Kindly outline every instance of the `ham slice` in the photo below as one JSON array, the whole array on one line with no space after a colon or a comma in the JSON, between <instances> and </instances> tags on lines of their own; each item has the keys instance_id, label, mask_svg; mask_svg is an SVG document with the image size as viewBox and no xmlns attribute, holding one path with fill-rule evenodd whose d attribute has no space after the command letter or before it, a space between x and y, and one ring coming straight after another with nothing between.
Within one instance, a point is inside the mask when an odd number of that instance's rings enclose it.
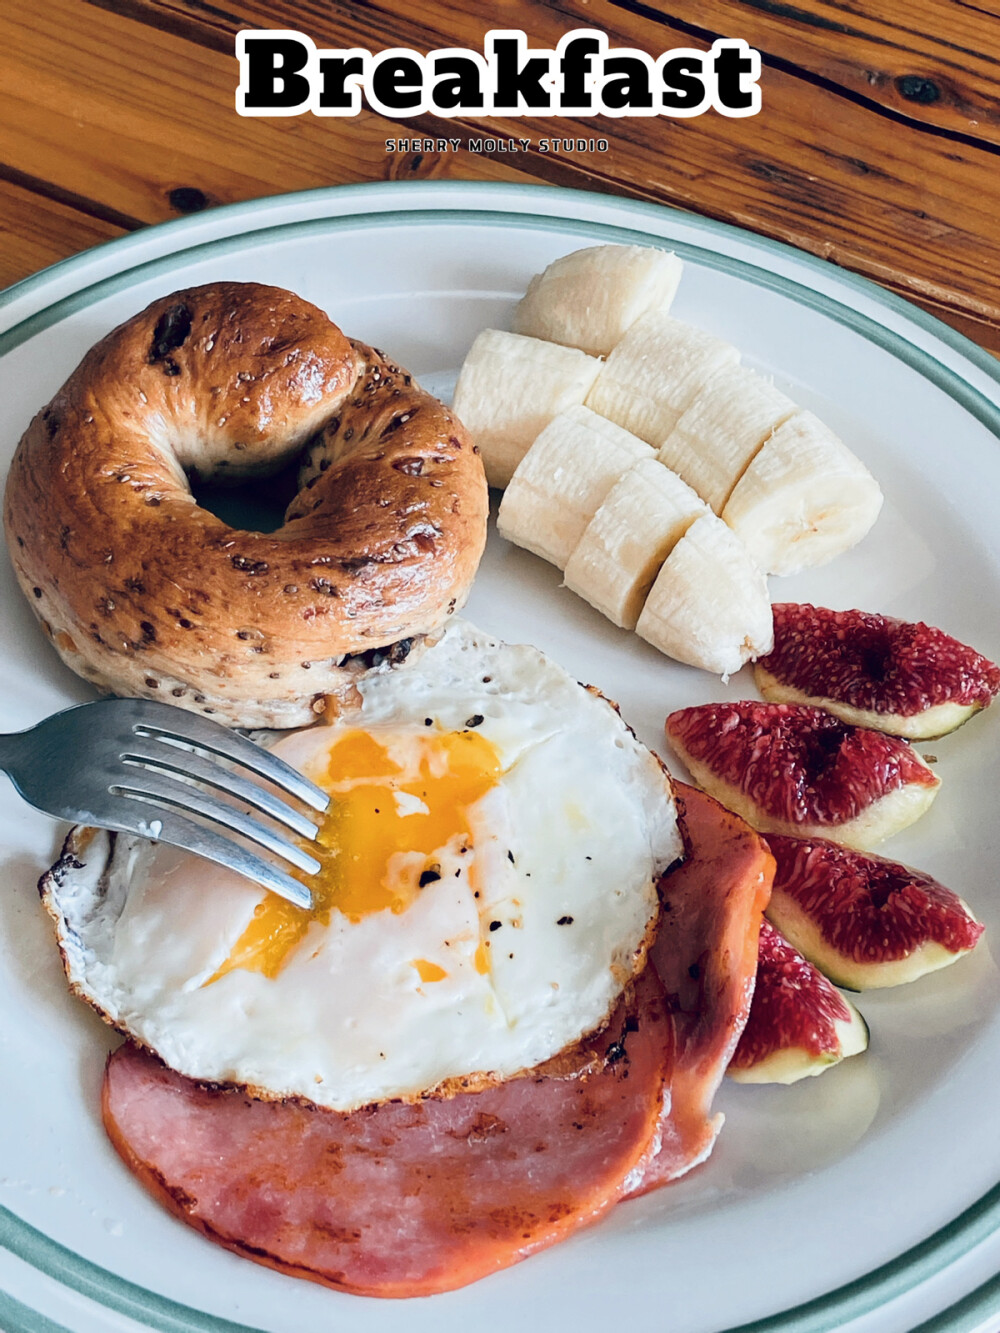
<instances>
[{"instance_id":1,"label":"ham slice","mask_svg":"<svg viewBox=\"0 0 1000 1333\"><path fill-rule=\"evenodd\" d=\"M102 1104L105 1126L115 1148L148 1189L177 1216L228 1248L278 1270L360 1294L399 1297L448 1291L518 1261L597 1219L628 1190L658 1146L673 1029L656 975L648 968L605 1032L530 1074L487 1090L409 1104L389 1103L345 1115L300 1104L256 1101L235 1090L207 1088L175 1073L142 1049L128 1043L109 1057Z\"/></svg>"},{"instance_id":2,"label":"ham slice","mask_svg":"<svg viewBox=\"0 0 1000 1333\"><path fill-rule=\"evenodd\" d=\"M206 1087L175 1073L138 1047L127 1043L110 1057L105 1076L102 1114L115 1149L147 1188L178 1217L229 1249L273 1268L350 1292L395 1298L448 1291L510 1265L599 1219L616 1201L669 1182L708 1156L721 1124L710 1105L746 1019L755 976L760 915L768 899L774 865L763 841L744 822L700 791L676 784L688 859L660 883L665 913L649 966L603 1032L529 1074L484 1091L406 1104L397 1101L345 1115L303 1104L257 1101L233 1089Z\"/></svg>"},{"instance_id":3,"label":"ham slice","mask_svg":"<svg viewBox=\"0 0 1000 1333\"><path fill-rule=\"evenodd\" d=\"M674 787L687 858L663 877L659 886L664 912L651 958L664 986L675 1023L675 1054L659 1149L629 1193L641 1194L675 1179L708 1157L722 1124L722 1114L711 1115L712 1102L746 1022L753 993L761 917L770 895L775 865L764 840L749 825L699 789L675 781Z\"/></svg>"}]
</instances>

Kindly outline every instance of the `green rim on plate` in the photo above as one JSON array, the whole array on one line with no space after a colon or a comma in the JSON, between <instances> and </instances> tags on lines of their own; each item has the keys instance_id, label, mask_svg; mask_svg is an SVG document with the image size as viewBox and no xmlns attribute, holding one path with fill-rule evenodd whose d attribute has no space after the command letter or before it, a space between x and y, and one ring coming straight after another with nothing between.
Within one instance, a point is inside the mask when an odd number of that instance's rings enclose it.
<instances>
[{"instance_id":1,"label":"green rim on plate","mask_svg":"<svg viewBox=\"0 0 1000 1333\"><path fill-rule=\"evenodd\" d=\"M90 266L95 258L108 253L123 254L146 243L151 235L182 237L205 226L206 219L224 219L232 224L256 220L270 211L326 200L361 200L367 213L375 198L390 193L395 201L410 195L475 200L485 190L482 181L394 181L324 187L215 207L205 213L174 219L101 243L80 254L66 258L0 291L0 311L20 297L49 284L53 279ZM827 277L834 270L839 285L850 288L899 315L940 340L1000 385L1000 367L996 359L960 332L910 302L863 277L795 247L716 220L671 207L612 196L616 212L649 224L673 215L702 234L739 241L763 252L794 260L797 266ZM532 215L531 203L557 200L570 207L575 199L580 209L610 196L564 187L507 183L490 184L489 192L526 203L520 215ZM551 213L544 219L549 222L569 221L565 214ZM458 209L448 206L434 210L451 218ZM648 241L663 241L662 232L645 233ZM190 252L191 247L180 245L171 253ZM497 210L470 208L479 215ZM249 227L238 234L245 236L257 228ZM580 231L601 224L581 224ZM509 216L513 209L498 216Z\"/></svg>"},{"instance_id":2,"label":"green rim on plate","mask_svg":"<svg viewBox=\"0 0 1000 1333\"><path fill-rule=\"evenodd\" d=\"M829 278L832 266L819 258L713 220L631 200L615 200L615 209L635 226L581 221L585 208L605 196L543 186L491 185L488 189L525 206L508 211L467 205L484 188L477 182L396 182L390 189L395 200L408 193L450 200L437 208L373 209L388 187L383 184L333 187L213 209L212 219L224 218L234 229L226 236L175 249L85 285L20 320L0 334L0 357L77 310L135 283L168 272L181 263L294 236L325 234L364 225L366 230L397 225L484 224L554 230L606 241L661 244L667 239L684 258L779 293L838 322L897 358L938 387L1000 439L1000 406L931 353L840 300L760 266L646 228L674 215L687 227L706 236L735 240ZM868 1274L808 1302L721 1333L831 1333L885 1305L944 1271L1000 1229L1000 1183L930 1237ZM0 1207L0 1243L15 1256L66 1287L149 1328L169 1333L259 1333L253 1328L181 1304L109 1272L49 1238L6 1209ZM970 362L1000 388L1000 365L978 346L925 312L853 273L836 269L837 283L909 321ZM1000 1308L1000 1279L997 1275L918 1327L913 1333L969 1333ZM354 200L362 206L355 212L237 230L241 221L259 222L270 212L299 203ZM0 310L76 270L85 273L96 252L64 260L0 293ZM6 1333L64 1333L60 1325L0 1292L0 1325ZM128 255L155 234L183 237L204 225L204 214L167 223L96 247L97 254ZM545 202L555 201L574 218L532 210Z\"/></svg>"}]
</instances>

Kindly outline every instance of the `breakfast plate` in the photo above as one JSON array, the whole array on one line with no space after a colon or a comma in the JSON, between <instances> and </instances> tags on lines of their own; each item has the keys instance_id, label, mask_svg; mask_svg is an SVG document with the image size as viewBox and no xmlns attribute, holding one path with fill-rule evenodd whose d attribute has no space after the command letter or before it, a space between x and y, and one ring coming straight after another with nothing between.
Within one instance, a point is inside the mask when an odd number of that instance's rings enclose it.
<instances>
[{"instance_id":1,"label":"breakfast plate","mask_svg":"<svg viewBox=\"0 0 1000 1333\"><path fill-rule=\"evenodd\" d=\"M0 831L6 890L0 901L0 1044L5 1072L0 1164L0 1324L8 1333L150 1329L237 1333L241 1330L428 1330L471 1325L487 1333L522 1325L598 1330L628 1314L674 1333L954 1330L990 1329L1000 1308L1000 1149L994 1109L1000 1096L1000 978L990 950L1000 931L995 875L1000 843L993 798L1000 782L999 716L992 712L929 747L945 785L930 814L883 849L961 891L988 928L982 945L961 964L899 989L858 998L873 1035L869 1053L792 1087L725 1086L718 1101L728 1120L712 1158L684 1181L619 1207L602 1224L523 1264L451 1294L397 1303L349 1296L270 1272L213 1247L160 1211L125 1170L101 1131L98 1095L105 1056L118 1039L68 994L34 884L57 850L58 831L2 787ZM732 341L750 364L830 424L878 476L887 499L881 519L862 544L827 567L771 582L774 598L869 609L938 625L996 660L1000 655L1000 554L994 506L1000 487L1000 371L986 354L918 310L862 280L778 244L668 209L564 190L465 183L390 184L319 191L236 206L140 233L60 264L0 295L0 385L5 416L4 471L23 428L99 336L155 298L181 287L224 278L284 285L322 306L350 334L385 349L444 397L477 331L506 323L529 278L559 254L600 241L666 245L687 264L673 313ZM642 741L663 753L663 717L682 706L754 694L748 671L726 682L669 661L561 589L558 571L492 535L465 615L492 635L536 644L572 673L614 698ZM0 731L16 731L90 693L51 653L5 566L0 574L0 622L5 653Z\"/></svg>"}]
</instances>

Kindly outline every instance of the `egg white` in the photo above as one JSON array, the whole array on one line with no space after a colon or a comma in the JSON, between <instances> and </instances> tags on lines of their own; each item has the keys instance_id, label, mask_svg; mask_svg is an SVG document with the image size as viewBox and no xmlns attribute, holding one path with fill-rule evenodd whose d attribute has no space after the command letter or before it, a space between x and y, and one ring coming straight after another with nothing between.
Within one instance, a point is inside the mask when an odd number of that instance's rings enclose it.
<instances>
[{"instance_id":1,"label":"egg white","mask_svg":"<svg viewBox=\"0 0 1000 1333\"><path fill-rule=\"evenodd\" d=\"M543 1062L601 1026L630 978L641 968L658 911L656 879L683 851L668 782L658 761L635 740L614 709L530 646L508 646L459 621L416 664L368 677L360 687L361 703L330 725L282 736L275 750L315 779L324 773L331 745L350 728L363 728L391 748L430 720L435 731L463 731L471 719L499 753L503 776L468 812L471 847L454 838L435 855L441 871L404 912L376 911L352 921L334 909L328 927L315 920L275 977L237 968L214 980L265 892L230 872L160 844L86 831L43 883L71 985L110 1021L159 1054L175 1070L200 1080L243 1085L266 1097L298 1096L343 1112L390 1098L413 1099L431 1090L503 1079ZM414 960L425 960L447 974L440 980L422 981ZM475 951L488 940L489 969L478 970Z\"/></svg>"}]
</instances>

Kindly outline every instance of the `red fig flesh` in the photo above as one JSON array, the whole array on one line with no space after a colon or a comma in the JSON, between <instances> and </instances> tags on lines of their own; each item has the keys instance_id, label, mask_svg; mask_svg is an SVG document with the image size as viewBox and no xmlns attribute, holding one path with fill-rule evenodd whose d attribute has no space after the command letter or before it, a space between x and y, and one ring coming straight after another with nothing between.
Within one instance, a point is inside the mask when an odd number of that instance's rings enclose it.
<instances>
[{"instance_id":1,"label":"red fig flesh","mask_svg":"<svg viewBox=\"0 0 1000 1333\"><path fill-rule=\"evenodd\" d=\"M767 840L778 865L768 914L782 933L813 963L837 984L856 990L900 985L951 963L973 948L984 931L961 898L926 874L880 857L866 856L823 839L799 839L772 835Z\"/></svg>"},{"instance_id":2,"label":"red fig flesh","mask_svg":"<svg viewBox=\"0 0 1000 1333\"><path fill-rule=\"evenodd\" d=\"M807 1076L816 1075L848 1056L864 1051L868 1044L868 1028L857 1009L765 919L760 932L756 983L748 1020L727 1072L737 1081L791 1083Z\"/></svg>"},{"instance_id":3,"label":"red fig flesh","mask_svg":"<svg viewBox=\"0 0 1000 1333\"><path fill-rule=\"evenodd\" d=\"M774 649L755 664L755 681L764 698L773 702L818 705L848 722L912 739L931 739L953 730L976 712L988 706L1000 689L1000 668L979 653L936 628L855 610L835 611L806 604L787 603L774 605Z\"/></svg>"},{"instance_id":4,"label":"red fig flesh","mask_svg":"<svg viewBox=\"0 0 1000 1333\"><path fill-rule=\"evenodd\" d=\"M847 724L825 711L812 707L742 701L704 705L680 710L667 717L666 737L699 783L720 802L762 832L826 837L863 850L913 822L930 805L941 782L907 741Z\"/></svg>"}]
</instances>

